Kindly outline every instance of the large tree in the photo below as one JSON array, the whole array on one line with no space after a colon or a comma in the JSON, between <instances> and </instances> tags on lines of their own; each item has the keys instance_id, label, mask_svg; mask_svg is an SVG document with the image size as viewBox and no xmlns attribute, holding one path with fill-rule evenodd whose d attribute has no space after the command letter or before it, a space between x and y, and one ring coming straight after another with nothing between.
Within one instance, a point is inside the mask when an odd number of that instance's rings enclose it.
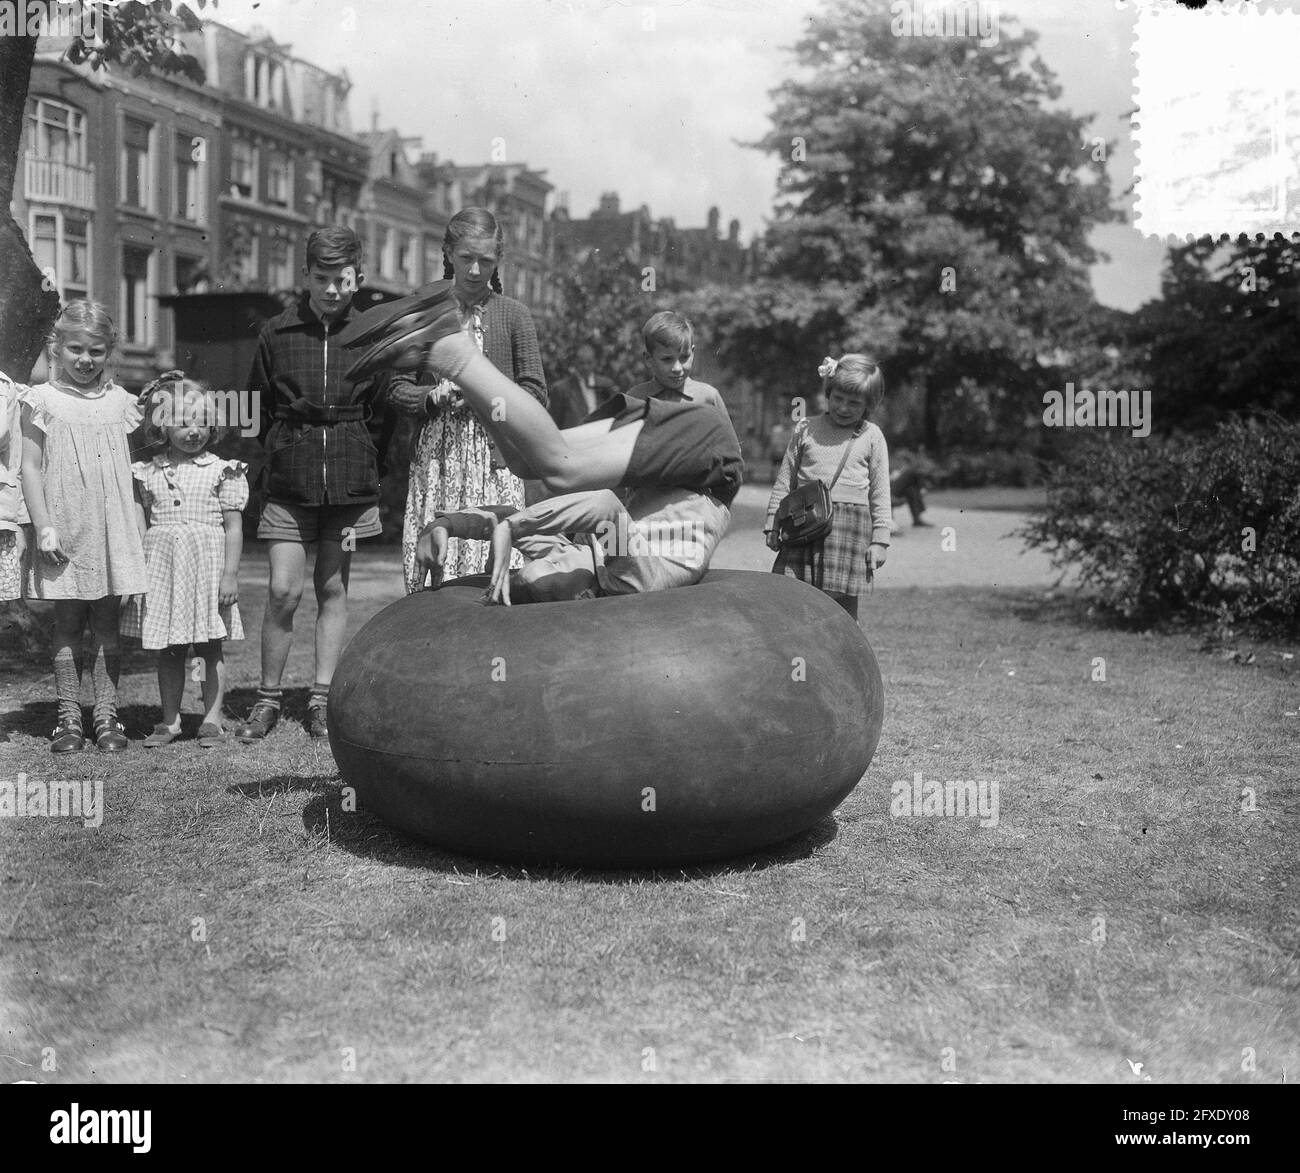
<instances>
[{"instance_id":1,"label":"large tree","mask_svg":"<svg viewBox=\"0 0 1300 1173\"><path fill-rule=\"evenodd\" d=\"M31 24L36 7L20 3L9 8L21 25L0 36L0 200L0 364L0 369L19 381L26 381L58 309L58 297L37 267L24 236L13 219L11 206L18 169L18 154L39 29ZM87 34L73 37L65 52L69 61L96 69L111 66L126 68L135 76L151 71L181 73L202 84L205 74L199 62L179 45L179 33L201 29L201 20L188 5L164 0L112 2L83 0L75 6L81 19L77 26ZM199 9L205 8L209 0L193 0Z\"/></svg>"},{"instance_id":2,"label":"large tree","mask_svg":"<svg viewBox=\"0 0 1300 1173\"><path fill-rule=\"evenodd\" d=\"M1156 428L1212 429L1225 414L1272 410L1294 419L1300 409L1300 244L1275 236L1218 242L1208 237L1169 250L1162 282L1162 299L1147 304L1138 313L1130 334L1146 384L1151 387Z\"/></svg>"},{"instance_id":3,"label":"large tree","mask_svg":"<svg viewBox=\"0 0 1300 1173\"><path fill-rule=\"evenodd\" d=\"M914 384L921 396L924 440L934 446L966 439L976 444L1027 425L1060 372L1049 364L1063 331L1094 305L1087 269L1098 257L1088 238L1096 224L1112 219L1104 145L1088 135L1088 121L1053 106L1061 91L1033 48L1037 36L1003 15L994 45L973 38L902 35L889 0L828 0L793 50L800 75L777 86L771 132L755 145L780 157L779 200L765 243L764 277L749 287L695 299L729 361L755 377L787 381L792 393L806 394L808 363L823 352L863 350L883 355L892 378Z\"/></svg>"}]
</instances>

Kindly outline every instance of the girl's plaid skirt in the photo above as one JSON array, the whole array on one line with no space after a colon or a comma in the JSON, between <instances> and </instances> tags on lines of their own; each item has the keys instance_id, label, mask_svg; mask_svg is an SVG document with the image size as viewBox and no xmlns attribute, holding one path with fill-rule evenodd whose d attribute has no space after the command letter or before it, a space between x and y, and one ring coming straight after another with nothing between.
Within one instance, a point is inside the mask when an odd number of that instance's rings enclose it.
<instances>
[{"instance_id":1,"label":"girl's plaid skirt","mask_svg":"<svg viewBox=\"0 0 1300 1173\"><path fill-rule=\"evenodd\" d=\"M774 573L783 573L822 590L856 597L865 594L871 581L867 560L872 528L870 506L863 504L835 502L833 512L833 522L830 534L820 542L805 546L786 546L779 551L772 569Z\"/></svg>"}]
</instances>

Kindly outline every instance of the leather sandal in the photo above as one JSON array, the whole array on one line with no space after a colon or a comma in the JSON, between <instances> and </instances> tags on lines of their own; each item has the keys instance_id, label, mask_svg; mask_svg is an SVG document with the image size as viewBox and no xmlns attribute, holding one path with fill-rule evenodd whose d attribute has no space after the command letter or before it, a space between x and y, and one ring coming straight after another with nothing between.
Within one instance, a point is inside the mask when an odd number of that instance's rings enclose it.
<instances>
[{"instance_id":1,"label":"leather sandal","mask_svg":"<svg viewBox=\"0 0 1300 1173\"><path fill-rule=\"evenodd\" d=\"M155 724L153 731L142 742L143 748L155 748L169 744L181 735L179 726L174 730L169 726L163 723Z\"/></svg>"},{"instance_id":2,"label":"leather sandal","mask_svg":"<svg viewBox=\"0 0 1300 1173\"><path fill-rule=\"evenodd\" d=\"M201 748L214 748L225 742L227 736L225 731L219 724L209 723L203 723L197 733L198 743Z\"/></svg>"}]
</instances>

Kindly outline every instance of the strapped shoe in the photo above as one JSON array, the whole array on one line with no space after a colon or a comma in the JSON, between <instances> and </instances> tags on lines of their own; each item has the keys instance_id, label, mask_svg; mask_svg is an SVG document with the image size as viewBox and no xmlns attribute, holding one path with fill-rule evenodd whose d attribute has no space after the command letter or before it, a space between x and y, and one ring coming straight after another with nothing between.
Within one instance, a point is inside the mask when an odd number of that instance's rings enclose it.
<instances>
[{"instance_id":1,"label":"strapped shoe","mask_svg":"<svg viewBox=\"0 0 1300 1173\"><path fill-rule=\"evenodd\" d=\"M51 735L51 752L56 754L82 751L85 742L82 725L79 718L64 717L59 720Z\"/></svg>"},{"instance_id":2,"label":"strapped shoe","mask_svg":"<svg viewBox=\"0 0 1300 1173\"><path fill-rule=\"evenodd\" d=\"M155 748L169 744L180 736L180 725L174 730L163 722L155 725L153 730L142 742L143 748Z\"/></svg>"},{"instance_id":3,"label":"strapped shoe","mask_svg":"<svg viewBox=\"0 0 1300 1173\"><path fill-rule=\"evenodd\" d=\"M241 742L249 742L265 738L280 720L280 706L266 700L258 700L251 710L247 719L237 728L236 735Z\"/></svg>"},{"instance_id":4,"label":"strapped shoe","mask_svg":"<svg viewBox=\"0 0 1300 1173\"><path fill-rule=\"evenodd\" d=\"M116 716L96 720L93 726L96 746L102 752L118 752L126 750L129 744L123 725Z\"/></svg>"}]
</instances>

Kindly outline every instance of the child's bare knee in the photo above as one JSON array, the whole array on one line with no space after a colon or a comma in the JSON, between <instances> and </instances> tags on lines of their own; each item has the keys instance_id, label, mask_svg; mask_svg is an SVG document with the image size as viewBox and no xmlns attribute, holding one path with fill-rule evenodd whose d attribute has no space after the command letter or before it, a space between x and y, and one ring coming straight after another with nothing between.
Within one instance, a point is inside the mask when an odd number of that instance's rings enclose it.
<instances>
[{"instance_id":1,"label":"child's bare knee","mask_svg":"<svg viewBox=\"0 0 1300 1173\"><path fill-rule=\"evenodd\" d=\"M277 612L290 611L295 611L301 600L304 586L300 583L285 583L272 580L268 589L268 605Z\"/></svg>"}]
</instances>

